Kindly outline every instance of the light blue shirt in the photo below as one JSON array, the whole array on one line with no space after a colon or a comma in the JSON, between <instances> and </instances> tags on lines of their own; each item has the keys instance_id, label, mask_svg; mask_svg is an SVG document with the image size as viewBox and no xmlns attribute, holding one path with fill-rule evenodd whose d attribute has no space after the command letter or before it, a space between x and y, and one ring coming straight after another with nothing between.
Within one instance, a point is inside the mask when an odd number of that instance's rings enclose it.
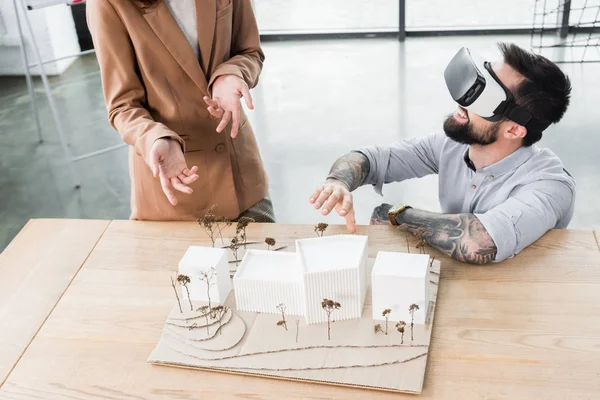
<instances>
[{"instance_id":1,"label":"light blue shirt","mask_svg":"<svg viewBox=\"0 0 600 400\"><path fill-rule=\"evenodd\" d=\"M451 140L443 133L437 133L422 138L407 140L387 146L373 146L356 150L366 156L370 163L370 171L364 183L374 185L376 191L381 195L383 184L434 174L439 174L439 199L442 211L446 214L472 213L480 220L497 247L496 262L512 257L534 242L550 229L567 227L573 215L575 198L575 181L564 168L561 161L552 151L535 146L523 147L496 163L476 171L469 166L468 152L469 146Z\"/></svg>"}]
</instances>

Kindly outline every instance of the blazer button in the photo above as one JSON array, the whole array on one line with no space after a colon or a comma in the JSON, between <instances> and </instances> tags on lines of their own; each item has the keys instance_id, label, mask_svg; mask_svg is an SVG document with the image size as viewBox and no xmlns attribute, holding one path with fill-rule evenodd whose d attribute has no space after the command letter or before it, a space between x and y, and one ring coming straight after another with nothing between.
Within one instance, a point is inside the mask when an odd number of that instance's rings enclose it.
<instances>
[{"instance_id":1,"label":"blazer button","mask_svg":"<svg viewBox=\"0 0 600 400\"><path fill-rule=\"evenodd\" d=\"M226 149L225 144L221 143L220 143L216 146L215 151L220 154L224 152Z\"/></svg>"}]
</instances>

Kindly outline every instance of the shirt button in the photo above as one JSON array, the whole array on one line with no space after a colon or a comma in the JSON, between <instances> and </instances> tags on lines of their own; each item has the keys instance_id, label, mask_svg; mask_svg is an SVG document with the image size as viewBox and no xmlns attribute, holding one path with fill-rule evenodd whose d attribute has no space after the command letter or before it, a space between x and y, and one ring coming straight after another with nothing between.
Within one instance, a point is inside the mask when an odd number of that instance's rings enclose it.
<instances>
[{"instance_id":1,"label":"shirt button","mask_svg":"<svg viewBox=\"0 0 600 400\"><path fill-rule=\"evenodd\" d=\"M220 143L216 146L215 151L220 154L224 152L226 149L225 145L222 143Z\"/></svg>"},{"instance_id":2,"label":"shirt button","mask_svg":"<svg viewBox=\"0 0 600 400\"><path fill-rule=\"evenodd\" d=\"M490 179L494 179L494 175L490 175Z\"/></svg>"},{"instance_id":3,"label":"shirt button","mask_svg":"<svg viewBox=\"0 0 600 400\"><path fill-rule=\"evenodd\" d=\"M472 185L472 189L476 189L478 187L476 185Z\"/></svg>"}]
</instances>

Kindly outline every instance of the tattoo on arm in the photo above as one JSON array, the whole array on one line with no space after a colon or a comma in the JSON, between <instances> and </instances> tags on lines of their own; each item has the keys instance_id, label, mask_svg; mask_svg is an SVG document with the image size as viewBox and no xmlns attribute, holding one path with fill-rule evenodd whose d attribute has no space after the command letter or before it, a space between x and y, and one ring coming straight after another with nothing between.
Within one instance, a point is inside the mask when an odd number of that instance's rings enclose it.
<instances>
[{"instance_id":1,"label":"tattoo on arm","mask_svg":"<svg viewBox=\"0 0 600 400\"><path fill-rule=\"evenodd\" d=\"M430 245L459 261L474 264L484 264L492 262L496 257L497 249L492 239L476 216L472 214L440 214L414 209L409 209L399 214L396 218L401 230L406 230L419 236Z\"/></svg>"},{"instance_id":2,"label":"tattoo on arm","mask_svg":"<svg viewBox=\"0 0 600 400\"><path fill-rule=\"evenodd\" d=\"M353 152L345 155L338 159L332 166L327 179L334 179L340 181L346 185L350 191L353 191L363 184L369 172L370 167L369 160L362 154Z\"/></svg>"}]
</instances>

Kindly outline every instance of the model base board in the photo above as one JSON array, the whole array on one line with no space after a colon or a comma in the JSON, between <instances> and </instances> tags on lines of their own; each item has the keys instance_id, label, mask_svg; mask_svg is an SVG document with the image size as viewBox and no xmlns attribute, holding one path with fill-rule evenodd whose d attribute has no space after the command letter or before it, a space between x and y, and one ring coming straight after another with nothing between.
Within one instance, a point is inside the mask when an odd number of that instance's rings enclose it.
<instances>
[{"instance_id":1,"label":"model base board","mask_svg":"<svg viewBox=\"0 0 600 400\"><path fill-rule=\"evenodd\" d=\"M333 312L328 341L328 323L306 325L304 318L290 316L281 324L281 315L246 312L236 310L234 292L225 301L226 310L220 319L200 311L188 311L182 316L176 303L169 316L158 344L148 359L152 364L258 376L397 392L420 393L423 385L435 308L441 262L434 260L429 269L430 289L430 303L425 324L415 324L412 330L408 320L403 336L395 327L397 321L388 321L386 334L386 323L381 321L374 321L371 306L370 277L375 258L369 258L368 266L369 288L361 318L337 322ZM375 332L373 326L379 322L383 331ZM194 310L205 304L194 303ZM295 251L291 248L285 251Z\"/></svg>"}]
</instances>

